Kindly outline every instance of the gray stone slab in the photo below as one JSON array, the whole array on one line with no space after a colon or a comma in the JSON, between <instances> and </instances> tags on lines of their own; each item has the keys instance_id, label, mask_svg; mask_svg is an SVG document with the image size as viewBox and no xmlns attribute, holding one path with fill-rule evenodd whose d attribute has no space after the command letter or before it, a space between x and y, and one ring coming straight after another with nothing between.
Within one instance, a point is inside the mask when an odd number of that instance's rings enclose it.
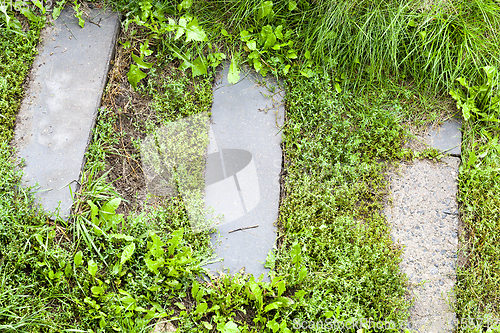
<instances>
[{"instance_id":1,"label":"gray stone slab","mask_svg":"<svg viewBox=\"0 0 500 333\"><path fill-rule=\"evenodd\" d=\"M462 133L461 130L461 121L456 118L452 118L439 125L441 126L436 126L429 129L429 134L425 139L428 144L433 147L449 154L453 156L460 156L461 152Z\"/></svg>"},{"instance_id":2,"label":"gray stone slab","mask_svg":"<svg viewBox=\"0 0 500 333\"><path fill-rule=\"evenodd\" d=\"M284 94L277 86L277 82L271 78L263 78L250 69L241 74L246 76L235 86L227 82L228 64L225 65L221 81L214 88L214 100L212 108L212 123L210 127L210 139L205 177L206 181L205 205L214 208L214 215L223 214L221 222L217 227L221 237L213 234L213 241L218 258L223 260L208 265L212 272L228 271L234 273L243 269L257 277L269 271L263 267L268 254L272 249L276 238L276 223L278 216L280 189L279 177L281 170L282 159L280 127L284 119L284 108L281 101ZM266 82L268 89L261 84Z\"/></svg>"},{"instance_id":3,"label":"gray stone slab","mask_svg":"<svg viewBox=\"0 0 500 333\"><path fill-rule=\"evenodd\" d=\"M17 118L14 143L18 150L18 156L26 161L24 169L25 183L30 186L39 185L36 196L41 202L45 210L51 212L60 207L61 216L67 217L72 203L69 184L74 192L84 163L84 156L95 121L96 113L100 105L104 88L120 25L119 14L110 12L99 13L95 9L91 14L94 24L88 22L81 28L71 9L65 9L52 26L48 26L42 33L43 43L39 54L34 63L30 83Z\"/></svg>"}]
</instances>

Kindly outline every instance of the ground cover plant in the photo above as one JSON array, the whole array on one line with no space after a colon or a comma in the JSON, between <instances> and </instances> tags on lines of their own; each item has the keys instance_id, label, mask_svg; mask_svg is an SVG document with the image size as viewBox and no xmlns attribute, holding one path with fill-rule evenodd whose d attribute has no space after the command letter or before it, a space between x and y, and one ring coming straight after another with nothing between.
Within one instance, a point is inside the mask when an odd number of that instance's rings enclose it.
<instances>
[{"instance_id":1,"label":"ground cover plant","mask_svg":"<svg viewBox=\"0 0 500 333\"><path fill-rule=\"evenodd\" d=\"M182 332L228 332L357 331L358 319L389 321L404 327L410 303L405 294L405 278L398 269L400 249L392 241L381 210L386 192L385 169L399 160L414 157L404 146L408 125L412 130L450 114L446 87L451 87L465 118L464 152L460 178L462 210L467 230L466 265L458 271L457 312L461 319L479 316L483 322L497 317L498 282L496 229L498 194L498 102L492 66L486 69L491 81L481 82L479 67L498 63L498 5L491 1L454 1L431 4L396 1L150 1L113 1L109 3L124 13L123 28L81 182L71 221L52 221L36 211L29 190L19 186L21 174L16 170L11 149L3 143L0 152L1 281L0 300L0 328L6 331L149 332L157 326ZM140 143L158 127L177 119L210 110L214 70L225 59L230 61L230 80L239 81L239 67L245 62L264 75L279 75L285 80L287 119L283 128L284 173L277 248L269 255L267 265L275 271L268 282L239 274L206 282L201 265L211 259L209 232L193 234L181 197L159 198L148 195L140 160ZM0 7L0 91L2 141L10 141L23 86L46 12L39 1L18 10L31 20L31 30L21 18L19 27L14 20L16 7ZM70 4L85 26L85 3ZM454 78L466 77L468 87L457 89ZM60 2L51 13L55 18L65 2ZM333 322L345 323L343 327L328 325Z\"/></svg>"},{"instance_id":2,"label":"ground cover plant","mask_svg":"<svg viewBox=\"0 0 500 333\"><path fill-rule=\"evenodd\" d=\"M463 241L465 245L463 255L466 259L466 263L457 273L457 307L458 313L463 319L464 326L468 324L468 331L479 331L485 328L498 327L498 321L500 314L498 299L498 286L500 282L498 254L499 249L498 244L499 199L500 181L498 170L499 165L500 147L498 143L499 135L499 94L498 89L499 79L496 67L485 67L482 71L482 80L471 81L466 78L460 78L456 88L452 93L466 120L465 125L462 161L460 173L460 200L462 204L462 218L466 225L466 233Z\"/></svg>"}]
</instances>

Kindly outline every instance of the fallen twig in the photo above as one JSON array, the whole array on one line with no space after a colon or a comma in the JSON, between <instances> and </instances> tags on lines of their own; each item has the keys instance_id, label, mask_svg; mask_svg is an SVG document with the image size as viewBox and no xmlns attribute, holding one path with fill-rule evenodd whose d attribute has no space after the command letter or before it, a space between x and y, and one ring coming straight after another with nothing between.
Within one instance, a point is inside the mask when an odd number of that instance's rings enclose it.
<instances>
[{"instance_id":1,"label":"fallen twig","mask_svg":"<svg viewBox=\"0 0 500 333\"><path fill-rule=\"evenodd\" d=\"M256 228L260 225L253 225L255 226L244 227L235 229L228 232L229 233L233 233L233 232L245 230L250 229Z\"/></svg>"}]
</instances>

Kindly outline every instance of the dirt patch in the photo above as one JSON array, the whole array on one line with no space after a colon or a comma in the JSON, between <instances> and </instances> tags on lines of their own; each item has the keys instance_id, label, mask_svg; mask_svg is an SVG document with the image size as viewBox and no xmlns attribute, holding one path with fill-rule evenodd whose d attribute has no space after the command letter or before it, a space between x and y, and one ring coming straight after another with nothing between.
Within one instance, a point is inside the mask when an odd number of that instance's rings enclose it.
<instances>
[{"instance_id":1,"label":"dirt patch","mask_svg":"<svg viewBox=\"0 0 500 333\"><path fill-rule=\"evenodd\" d=\"M114 189L125 199L118 212L126 214L132 211L143 210L146 202L155 206L163 203L167 198L148 195L147 185L140 157L140 143L152 132L166 123L186 116L186 112L209 111L211 104L211 94L208 103L204 100L200 101L200 89L198 85L203 81L206 89L206 79L191 78L191 72L179 70L179 61L160 54L155 51L143 60L155 64L151 70L144 70L148 75L139 85L137 91L129 84L127 75L132 62L131 57L132 53L139 55L140 44L146 41L146 35L141 27L131 24L126 32L122 31L119 37L115 57L108 75L108 82L102 102L101 112L108 112L107 117L112 118L112 125L115 138L110 146L106 147L106 167L100 174L107 173L108 182L112 182ZM153 40L149 40L149 46L151 50L157 50ZM102 122L109 122L109 119L101 119ZM132 36L131 31L137 31Z\"/></svg>"}]
</instances>

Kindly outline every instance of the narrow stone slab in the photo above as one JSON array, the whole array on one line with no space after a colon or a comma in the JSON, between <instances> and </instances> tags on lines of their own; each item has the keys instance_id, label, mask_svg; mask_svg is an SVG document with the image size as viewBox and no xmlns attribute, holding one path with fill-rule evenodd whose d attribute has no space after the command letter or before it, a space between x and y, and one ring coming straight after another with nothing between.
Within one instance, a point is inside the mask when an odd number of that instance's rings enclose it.
<instances>
[{"instance_id":1,"label":"narrow stone slab","mask_svg":"<svg viewBox=\"0 0 500 333\"><path fill-rule=\"evenodd\" d=\"M430 128L429 133L425 140L429 145L443 152L445 152L453 156L460 156L461 152L462 133L461 130L461 121L455 118L451 118L439 126L434 127Z\"/></svg>"},{"instance_id":2,"label":"narrow stone slab","mask_svg":"<svg viewBox=\"0 0 500 333\"><path fill-rule=\"evenodd\" d=\"M281 102L283 93L277 86L277 82L271 78L263 78L250 69L241 74L246 76L238 83L234 85L228 83L227 78L229 64L226 64L221 80L214 90L214 102L212 108L212 123L210 127L210 139L205 180L206 184L205 205L214 208L213 216L223 215L221 222L217 227L222 237L214 234L213 241L218 257L224 260L207 265L214 272L219 271L234 273L243 269L257 277L269 271L263 267L267 256L273 247L276 237L275 223L278 217L281 163L282 159L280 126L283 126L284 108Z\"/></svg>"},{"instance_id":3,"label":"narrow stone slab","mask_svg":"<svg viewBox=\"0 0 500 333\"><path fill-rule=\"evenodd\" d=\"M73 191L77 189L77 184L84 161L84 156L95 121L96 112L100 105L110 63L113 54L120 23L118 14L110 12L99 13L96 9L91 13L93 24L88 22L81 28L71 9L65 9L55 22L53 27L49 26L42 32L43 44L40 52L34 63L30 83L17 118L14 143L18 150L18 156L26 161L24 169L26 185L33 186L38 183L39 189L36 194L46 211L53 212L59 207L62 216L67 217L72 203L69 185Z\"/></svg>"},{"instance_id":4,"label":"narrow stone slab","mask_svg":"<svg viewBox=\"0 0 500 333\"><path fill-rule=\"evenodd\" d=\"M458 246L458 233L459 223L458 206L456 200L456 194L458 190L457 178L460 159L455 157L446 157L439 163L433 163L427 160L417 161L410 165L403 164L399 170L392 174L390 183L393 202L392 207L385 207L385 214L392 228L392 238L404 246L404 251L402 257L401 269L409 278L409 290L414 300L414 305L410 310L410 328L417 332L452 332L457 319L451 307L453 303L452 290L456 280L456 262Z\"/></svg>"}]
</instances>

